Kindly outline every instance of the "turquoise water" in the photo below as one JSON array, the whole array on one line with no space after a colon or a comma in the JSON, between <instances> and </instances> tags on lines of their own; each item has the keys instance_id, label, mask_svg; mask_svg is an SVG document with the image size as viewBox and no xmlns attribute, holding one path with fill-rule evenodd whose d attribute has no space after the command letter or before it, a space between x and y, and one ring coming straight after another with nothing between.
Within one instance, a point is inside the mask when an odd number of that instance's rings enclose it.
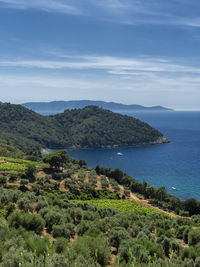
<instances>
[{"instance_id":1,"label":"turquoise water","mask_svg":"<svg viewBox=\"0 0 200 267\"><path fill-rule=\"evenodd\" d=\"M172 143L169 144L145 147L112 149L96 149L74 150L69 150L69 154L73 157L79 159L85 159L88 163L89 168L98 165L114 168L119 168L121 169L136 179L140 181L146 180L150 184L157 187L164 185L170 193L184 199L193 197L200 200L200 112L153 112L149 113L145 112L128 113L128 115L138 118L148 123L162 132ZM123 153L123 156L118 156L117 152ZM172 187L176 187L175 191Z\"/></svg>"}]
</instances>

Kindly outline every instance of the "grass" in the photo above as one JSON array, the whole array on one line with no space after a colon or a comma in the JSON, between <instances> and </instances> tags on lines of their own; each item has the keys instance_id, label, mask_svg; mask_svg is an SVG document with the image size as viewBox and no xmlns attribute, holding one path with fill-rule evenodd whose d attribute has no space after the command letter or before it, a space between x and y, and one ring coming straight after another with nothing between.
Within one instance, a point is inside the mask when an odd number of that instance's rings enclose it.
<instances>
[{"instance_id":1,"label":"grass","mask_svg":"<svg viewBox=\"0 0 200 267\"><path fill-rule=\"evenodd\" d=\"M25 164L12 163L8 162L3 162L5 163L1 163L0 166L0 170L5 171L3 170L16 171L25 171L27 167Z\"/></svg>"},{"instance_id":2,"label":"grass","mask_svg":"<svg viewBox=\"0 0 200 267\"><path fill-rule=\"evenodd\" d=\"M134 212L145 214L144 213L148 214L157 213L161 213L161 212L153 208L149 207L145 207L133 200L108 200L105 199L101 200L83 200L85 201L79 200L76 202L82 203L86 203L99 207L113 208L118 210L123 213L127 213Z\"/></svg>"},{"instance_id":3,"label":"grass","mask_svg":"<svg viewBox=\"0 0 200 267\"><path fill-rule=\"evenodd\" d=\"M1 161L2 159L3 161L2 163L0 162L0 166L0 170L5 171L3 170L16 171L24 171L26 170L28 165L35 165L37 169L38 168L47 166L48 165L41 162L36 162L28 160L19 159L7 157L0 157L0 161Z\"/></svg>"}]
</instances>

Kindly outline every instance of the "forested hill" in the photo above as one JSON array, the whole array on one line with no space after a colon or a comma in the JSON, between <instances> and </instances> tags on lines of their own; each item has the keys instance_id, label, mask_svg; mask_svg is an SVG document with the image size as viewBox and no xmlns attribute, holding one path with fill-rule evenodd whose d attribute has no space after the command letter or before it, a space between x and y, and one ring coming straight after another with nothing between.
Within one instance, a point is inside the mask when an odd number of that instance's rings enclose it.
<instances>
[{"instance_id":1,"label":"forested hill","mask_svg":"<svg viewBox=\"0 0 200 267\"><path fill-rule=\"evenodd\" d=\"M67 109L72 109L79 108L77 109L83 108L89 105L93 105L106 109L117 112L129 111L170 111L171 109L165 107L159 106L145 107L145 106L133 104L134 105L127 105L119 103L111 102L100 101L84 100L78 100L74 101L63 101L41 102L31 102L22 104L23 106L43 115L56 114L63 112Z\"/></svg>"},{"instance_id":2,"label":"forested hill","mask_svg":"<svg viewBox=\"0 0 200 267\"><path fill-rule=\"evenodd\" d=\"M169 142L162 134L145 123L131 117L122 115L93 106L89 106L82 109L68 110L63 113L52 116L42 116L20 105L15 105L7 103L0 103L0 140L6 140L8 145L13 145L25 152L29 153L33 150L38 150L46 147L51 148L72 147L89 148L121 146L134 146L156 144Z\"/></svg>"}]
</instances>

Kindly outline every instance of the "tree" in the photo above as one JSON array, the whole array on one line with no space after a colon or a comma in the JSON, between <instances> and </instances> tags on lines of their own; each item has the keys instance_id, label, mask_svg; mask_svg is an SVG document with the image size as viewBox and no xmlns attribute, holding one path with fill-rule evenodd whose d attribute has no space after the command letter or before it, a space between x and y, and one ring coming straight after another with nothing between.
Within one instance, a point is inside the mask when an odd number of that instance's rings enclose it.
<instances>
[{"instance_id":1,"label":"tree","mask_svg":"<svg viewBox=\"0 0 200 267\"><path fill-rule=\"evenodd\" d=\"M27 166L26 175L30 182L34 182L35 180L36 166L32 164L31 164Z\"/></svg>"},{"instance_id":2,"label":"tree","mask_svg":"<svg viewBox=\"0 0 200 267\"><path fill-rule=\"evenodd\" d=\"M195 215L193 214L198 214L200 211L200 206L199 202L195 199L192 198L187 200L184 203L184 207L186 211L188 211L190 216Z\"/></svg>"},{"instance_id":3,"label":"tree","mask_svg":"<svg viewBox=\"0 0 200 267\"><path fill-rule=\"evenodd\" d=\"M125 229L126 228L120 227L114 227L110 232L109 234L110 244L118 249L120 244L123 240L125 240L129 238L129 234L128 233Z\"/></svg>"},{"instance_id":4,"label":"tree","mask_svg":"<svg viewBox=\"0 0 200 267\"><path fill-rule=\"evenodd\" d=\"M2 175L1 177L0 175L0 185L5 185L7 181L7 178L6 177Z\"/></svg>"},{"instance_id":5,"label":"tree","mask_svg":"<svg viewBox=\"0 0 200 267\"><path fill-rule=\"evenodd\" d=\"M193 246L200 242L200 230L198 229L195 229L191 230L188 234L188 244L191 246Z\"/></svg>"},{"instance_id":6,"label":"tree","mask_svg":"<svg viewBox=\"0 0 200 267\"><path fill-rule=\"evenodd\" d=\"M46 155L43 160L44 162L50 164L51 169L52 168L54 167L55 169L59 169L66 163L68 158L67 151L65 150L61 150L57 151L53 153Z\"/></svg>"},{"instance_id":7,"label":"tree","mask_svg":"<svg viewBox=\"0 0 200 267\"><path fill-rule=\"evenodd\" d=\"M165 199L166 195L166 189L163 185L162 187L160 187L156 190L155 194L155 198L160 199L158 200L163 201Z\"/></svg>"},{"instance_id":8,"label":"tree","mask_svg":"<svg viewBox=\"0 0 200 267\"><path fill-rule=\"evenodd\" d=\"M15 172L11 172L9 176L9 182L13 182L17 180L18 176L19 175Z\"/></svg>"}]
</instances>

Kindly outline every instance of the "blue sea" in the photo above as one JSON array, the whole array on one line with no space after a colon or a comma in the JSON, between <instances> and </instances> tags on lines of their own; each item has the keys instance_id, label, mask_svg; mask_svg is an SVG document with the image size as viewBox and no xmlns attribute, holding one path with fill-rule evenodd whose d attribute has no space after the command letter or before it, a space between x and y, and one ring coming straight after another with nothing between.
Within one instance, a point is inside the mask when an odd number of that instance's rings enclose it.
<instances>
[{"instance_id":1,"label":"blue sea","mask_svg":"<svg viewBox=\"0 0 200 267\"><path fill-rule=\"evenodd\" d=\"M165 186L168 192L179 197L183 200L190 198L195 198L200 200L200 112L187 111L168 111L166 112L143 112L125 113L131 116L140 119L161 131L170 141L170 144L132 148L102 149L68 150L69 154L76 159L85 159L87 162L89 167L94 167L97 165L113 168L119 168L139 181L145 180L150 184L156 187ZM118 152L122 152L122 156L117 155Z\"/></svg>"}]
</instances>

